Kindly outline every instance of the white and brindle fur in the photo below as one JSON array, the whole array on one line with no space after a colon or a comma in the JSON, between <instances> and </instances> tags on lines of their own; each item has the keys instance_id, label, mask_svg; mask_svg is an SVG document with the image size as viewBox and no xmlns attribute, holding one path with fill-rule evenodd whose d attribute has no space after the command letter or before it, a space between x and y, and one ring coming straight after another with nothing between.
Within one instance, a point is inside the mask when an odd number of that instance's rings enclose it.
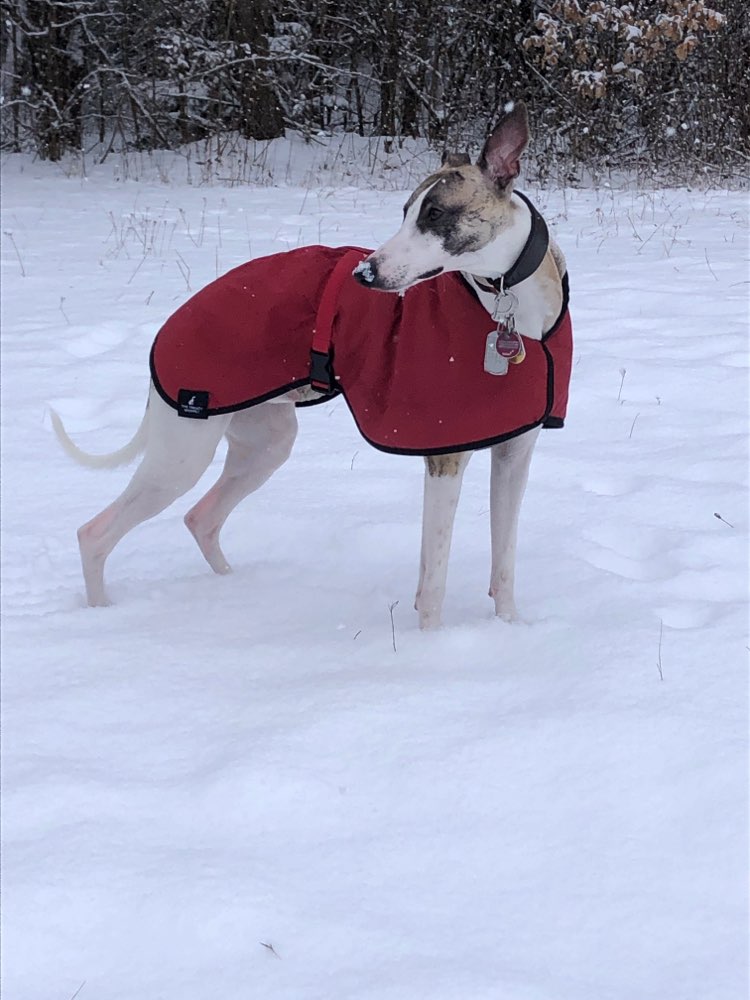
<instances>
[{"instance_id":1,"label":"white and brindle fur","mask_svg":"<svg viewBox=\"0 0 750 1000\"><path fill-rule=\"evenodd\" d=\"M82 464L103 469L123 464L143 451L143 459L122 495L77 531L89 605L108 604L104 584L104 563L116 544L135 526L159 513L194 486L208 466L223 435L229 446L220 478L184 518L212 570L223 575L231 570L218 541L225 520L240 501L260 487L289 457L297 430L295 403L313 390L295 390L274 400L232 413L199 420L182 419L151 387L146 412L133 441L112 455L89 456L73 444L55 413L52 422L65 451ZM466 157L449 156L440 171L427 178L408 199L401 229L367 259L360 281L382 292L400 292L443 271L462 271L491 313L495 296L478 285L474 276L496 278L508 270L520 255L530 230L530 211L511 191L529 135L525 108L518 103L490 135L476 166ZM453 526L463 475L472 452L426 457L421 558L416 603L421 628L440 625ZM515 618L514 571L519 512L538 428L491 448L491 526L492 560L489 592L498 615L506 620ZM565 262L553 242L539 270L515 287L517 327L530 337L541 338L560 313Z\"/></svg>"}]
</instances>

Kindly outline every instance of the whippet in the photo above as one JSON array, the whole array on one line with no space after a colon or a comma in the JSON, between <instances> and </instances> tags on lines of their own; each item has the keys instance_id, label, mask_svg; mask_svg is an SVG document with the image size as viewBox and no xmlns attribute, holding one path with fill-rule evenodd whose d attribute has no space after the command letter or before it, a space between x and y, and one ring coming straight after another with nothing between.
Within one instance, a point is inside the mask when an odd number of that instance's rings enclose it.
<instances>
[{"instance_id":1,"label":"whippet","mask_svg":"<svg viewBox=\"0 0 750 1000\"><path fill-rule=\"evenodd\" d=\"M566 261L534 207L512 189L529 136L526 108L519 102L489 135L476 165L463 155L452 155L408 197L400 230L375 252L357 251L342 260L346 276L317 278L332 326L338 295L357 295L359 317L379 302L407 317L409 304L427 295L429 308L444 301L468 314L484 316L479 338L464 352L463 328L435 364L449 370L466 354L468 368L496 394L514 381L521 391L520 408L533 392L529 377L537 355L544 401L508 429L493 427L485 434L468 431L451 449L444 432L436 447L424 447L416 430L411 446L402 447L387 403L379 429L368 431L353 404L358 376L342 376L337 370L347 351L347 344L313 344L311 372L285 370L269 388L260 386L239 401L223 400L210 385L185 384L186 377L173 373L171 357L159 358L171 328L166 324L152 351L152 379L145 415L131 442L111 455L87 455L72 442L54 412L53 427L65 451L83 465L110 469L145 454L123 494L77 531L89 605L107 605L103 565L116 544L136 525L158 514L195 485L210 463L222 435L229 441L225 464L218 480L184 518L210 568L221 575L231 570L218 541L223 524L238 503L261 486L289 457L297 431L296 407L343 391L365 436L383 450L426 455L420 572L415 605L422 629L440 625L453 523L464 472L474 447L491 447L491 570L489 591L498 617L515 619L514 574L519 512L539 427L562 425L570 370ZM216 315L200 304L244 295L253 261L201 292L172 317L183 332ZM554 389L548 338L567 320L567 340ZM271 263L271 271L282 284L287 261L308 259L301 250L259 260ZM391 352L398 340L407 350L416 334L405 325L376 354ZM383 399L397 376L403 380L404 364L391 360ZM320 338L321 312L304 323ZM275 309L274 344L285 342ZM471 386L462 401L453 409L470 409ZM335 262L341 252L317 247ZM444 425L442 410L432 423ZM232 328L232 350L239 334ZM424 366L430 364L429 342Z\"/></svg>"}]
</instances>

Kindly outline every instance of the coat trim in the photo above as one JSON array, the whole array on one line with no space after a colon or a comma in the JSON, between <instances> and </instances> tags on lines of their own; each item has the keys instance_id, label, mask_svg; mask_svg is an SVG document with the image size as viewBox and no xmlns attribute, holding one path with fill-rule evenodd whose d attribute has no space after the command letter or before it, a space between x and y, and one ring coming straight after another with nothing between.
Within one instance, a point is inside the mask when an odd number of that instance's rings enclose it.
<instances>
[{"instance_id":1,"label":"coat trim","mask_svg":"<svg viewBox=\"0 0 750 1000\"><path fill-rule=\"evenodd\" d=\"M307 378L296 380L266 393L232 405L220 407L211 407L207 412L207 416L216 416L236 412L274 399L292 390L310 385L311 379ZM149 363L151 378L155 388L160 397L172 408L179 411L179 404L170 397L159 380L156 370L154 358L156 346L155 341L150 352ZM329 396L322 396L320 400L313 400L311 404L326 401L339 393L335 393ZM311 405L309 404L296 404L300 405Z\"/></svg>"},{"instance_id":2,"label":"coat trim","mask_svg":"<svg viewBox=\"0 0 750 1000\"><path fill-rule=\"evenodd\" d=\"M401 448L383 445L373 440L365 434L357 420L356 414L346 398L346 392L342 392L355 423L361 435L371 446L384 453L409 456L436 456L485 449L512 439L545 424L553 404L554 370L554 361L547 347L543 344L548 366L547 377L547 404L545 414L537 420L509 432L486 439L445 447L414 449ZM560 418L554 418L557 422L548 426L561 428L565 422ZM317 405L318 401L312 401L303 405ZM329 396L320 401L333 398Z\"/></svg>"}]
</instances>

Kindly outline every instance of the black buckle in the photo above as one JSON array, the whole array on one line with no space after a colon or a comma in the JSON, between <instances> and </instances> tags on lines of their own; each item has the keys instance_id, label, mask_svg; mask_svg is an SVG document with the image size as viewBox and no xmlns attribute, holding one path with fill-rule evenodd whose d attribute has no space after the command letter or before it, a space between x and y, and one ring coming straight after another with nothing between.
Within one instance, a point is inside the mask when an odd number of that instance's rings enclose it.
<instances>
[{"instance_id":1,"label":"black buckle","mask_svg":"<svg viewBox=\"0 0 750 1000\"><path fill-rule=\"evenodd\" d=\"M317 391L328 394L338 392L338 387L334 373L332 356L330 352L322 352L312 349L311 354L310 373L311 387Z\"/></svg>"}]
</instances>

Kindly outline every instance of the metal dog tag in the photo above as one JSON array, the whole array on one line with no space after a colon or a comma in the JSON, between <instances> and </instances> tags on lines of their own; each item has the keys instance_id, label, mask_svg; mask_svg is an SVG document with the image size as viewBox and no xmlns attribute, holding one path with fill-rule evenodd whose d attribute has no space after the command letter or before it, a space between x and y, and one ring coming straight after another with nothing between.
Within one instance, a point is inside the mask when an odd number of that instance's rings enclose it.
<instances>
[{"instance_id":1,"label":"metal dog tag","mask_svg":"<svg viewBox=\"0 0 750 1000\"><path fill-rule=\"evenodd\" d=\"M508 371L510 362L497 351L497 344L499 329L494 329L487 335L484 359L484 368L485 372L495 375L505 375Z\"/></svg>"}]
</instances>

